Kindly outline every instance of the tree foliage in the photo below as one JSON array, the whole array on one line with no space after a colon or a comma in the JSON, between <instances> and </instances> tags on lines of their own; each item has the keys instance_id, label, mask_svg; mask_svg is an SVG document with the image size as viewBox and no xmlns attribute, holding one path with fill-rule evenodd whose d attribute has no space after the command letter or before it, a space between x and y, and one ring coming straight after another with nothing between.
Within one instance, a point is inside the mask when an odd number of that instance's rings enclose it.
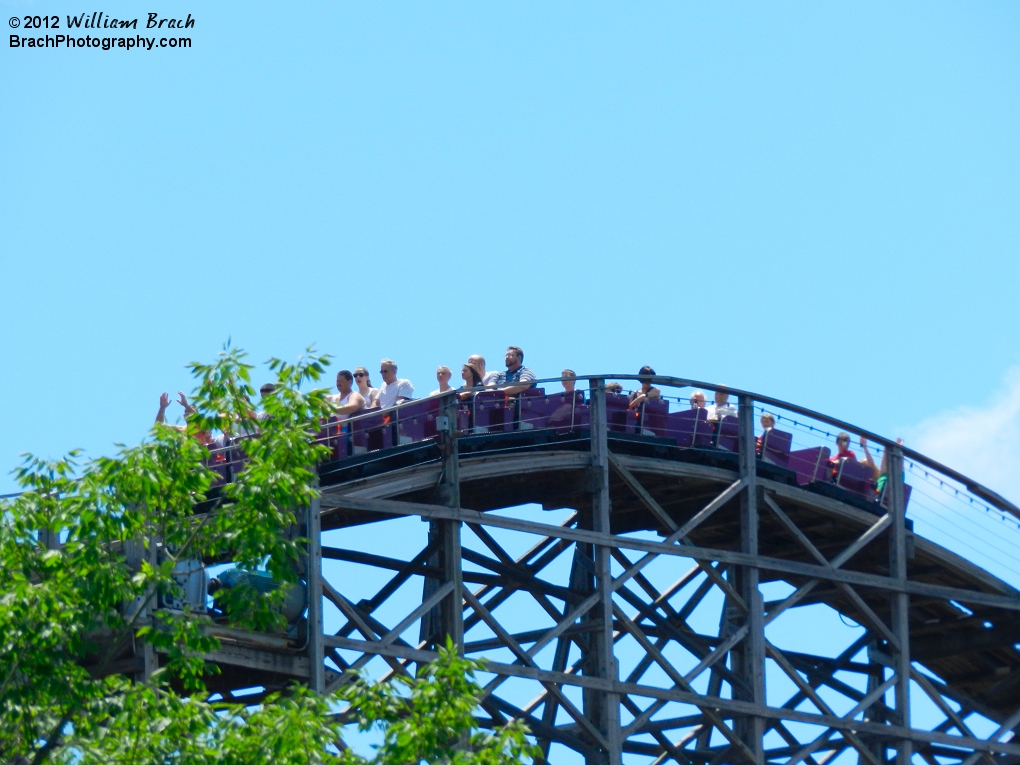
<instances>
[{"instance_id":1,"label":"tree foliage","mask_svg":"<svg viewBox=\"0 0 1020 765\"><path fill-rule=\"evenodd\" d=\"M250 366L243 351L227 346L214 363L189 365L197 381L194 412L181 427L157 424L142 444L119 448L117 455L84 462L77 451L52 462L29 455L15 474L24 493L1 505L0 541L0 755L9 763L306 763L333 762L362 765L366 760L341 745L342 726L334 712L349 703L360 727L382 726L385 738L373 762L461 762L508 763L533 755L521 728L514 726L486 735L473 726L477 689L470 675L477 666L448 652L417 681L398 680L377 687L357 680L336 697L323 697L298 687L267 697L255 708L209 701L203 679L211 669L200 656L219 644L207 631L208 616L155 608L159 595L174 592L173 566L183 560L229 560L242 569L266 568L282 583L298 581L306 541L295 534L295 515L315 497L315 464L325 455L312 438L330 409L325 390L314 389L330 359L311 350L294 364L274 359L267 363L275 378L276 392L263 399L264 417L255 417ZM264 594L243 586L232 589L228 605L231 626L259 630L280 628L283 588ZM248 434L241 442L246 464L231 484L214 489L206 433ZM164 665L144 683L129 681L116 662L130 645L150 644L165 657ZM133 565L127 551L142 551Z\"/></svg>"}]
</instances>

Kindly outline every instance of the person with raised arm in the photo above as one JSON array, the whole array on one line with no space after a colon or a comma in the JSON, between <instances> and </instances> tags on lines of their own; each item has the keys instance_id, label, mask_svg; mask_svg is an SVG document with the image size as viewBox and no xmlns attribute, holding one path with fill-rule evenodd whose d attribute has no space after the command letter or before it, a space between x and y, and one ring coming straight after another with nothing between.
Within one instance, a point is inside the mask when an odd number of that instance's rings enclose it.
<instances>
[{"instance_id":1,"label":"person with raised arm","mask_svg":"<svg viewBox=\"0 0 1020 765\"><path fill-rule=\"evenodd\" d=\"M861 462L872 470L874 479L877 480L882 471L880 471L873 458L868 447L868 440L865 436L861 435L859 441L860 446L863 452L863 458ZM883 469L885 459L883 456Z\"/></svg>"},{"instance_id":2,"label":"person with raised arm","mask_svg":"<svg viewBox=\"0 0 1020 765\"><path fill-rule=\"evenodd\" d=\"M159 404L159 408L154 422L161 424L166 424L165 419L165 413L171 402L170 398L166 392L163 392L160 397ZM179 399L178 403L180 403L184 409L186 418L198 411L187 400L186 395L182 392L178 390ZM184 430L186 426L179 426L173 425L173 427Z\"/></svg>"},{"instance_id":3,"label":"person with raised arm","mask_svg":"<svg viewBox=\"0 0 1020 765\"><path fill-rule=\"evenodd\" d=\"M507 371L498 373L495 379L496 387L508 396L516 395L531 387L537 378L531 370L523 365L524 353L520 347L511 346L506 350L505 359Z\"/></svg>"},{"instance_id":4,"label":"person with raised arm","mask_svg":"<svg viewBox=\"0 0 1020 765\"><path fill-rule=\"evenodd\" d=\"M863 434L860 438L860 445L863 451L864 457L861 461L872 470L876 486L876 492L880 497L887 479L888 467L888 449L884 450L881 463L881 468L877 466L869 450L867 438ZM904 442L902 438L896 438L896 444L902 446Z\"/></svg>"},{"instance_id":5,"label":"person with raised arm","mask_svg":"<svg viewBox=\"0 0 1020 765\"><path fill-rule=\"evenodd\" d=\"M647 365L640 368L639 373L641 389L631 392L629 399L628 409L633 410L638 408L646 401L652 399L661 399L661 392L658 388L653 386L650 378L655 375L654 369Z\"/></svg>"},{"instance_id":6,"label":"person with raised arm","mask_svg":"<svg viewBox=\"0 0 1020 765\"><path fill-rule=\"evenodd\" d=\"M378 400L379 392L377 388L372 387L368 370L364 366L359 366L354 369L353 375L359 391L366 403L366 409L374 408L378 407Z\"/></svg>"},{"instance_id":7,"label":"person with raised arm","mask_svg":"<svg viewBox=\"0 0 1020 765\"><path fill-rule=\"evenodd\" d=\"M168 425L165 421L165 413L171 402L170 398L166 392L163 392L160 397L159 409L156 416L155 423L162 424L174 428L183 432L187 430L187 425ZM182 392L178 391L179 398L178 402L184 407L186 420L197 413L196 408L188 402L186 395ZM209 431L197 431L192 435L203 445L208 447L216 445Z\"/></svg>"},{"instance_id":8,"label":"person with raised arm","mask_svg":"<svg viewBox=\"0 0 1020 765\"><path fill-rule=\"evenodd\" d=\"M390 408L413 398L414 390L410 380L397 378L397 363L390 359L383 359L380 365L380 373L384 383L379 387L378 404L379 408Z\"/></svg>"},{"instance_id":9,"label":"person with raised arm","mask_svg":"<svg viewBox=\"0 0 1020 765\"><path fill-rule=\"evenodd\" d=\"M478 354L474 354L469 357L467 363L472 364L481 375L482 385L485 387L494 387L497 379L500 373L495 371L491 372L486 372L486 363L484 357Z\"/></svg>"},{"instance_id":10,"label":"person with raised arm","mask_svg":"<svg viewBox=\"0 0 1020 765\"><path fill-rule=\"evenodd\" d=\"M439 388L429 393L430 397L442 394L453 390L449 383L452 377L452 370L446 366L438 366L436 374Z\"/></svg>"}]
</instances>

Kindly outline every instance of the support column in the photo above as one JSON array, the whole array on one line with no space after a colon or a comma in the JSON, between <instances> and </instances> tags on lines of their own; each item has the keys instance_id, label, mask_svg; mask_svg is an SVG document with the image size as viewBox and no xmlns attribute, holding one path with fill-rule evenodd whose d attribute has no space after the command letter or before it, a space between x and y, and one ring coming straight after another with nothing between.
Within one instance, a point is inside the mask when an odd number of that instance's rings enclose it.
<instances>
[{"instance_id":1,"label":"support column","mask_svg":"<svg viewBox=\"0 0 1020 765\"><path fill-rule=\"evenodd\" d=\"M317 496L310 504L306 512L306 534L308 541L308 557L306 569L308 640L307 646L309 662L309 688L318 693L323 693L325 689L323 615L321 536L321 512L320 501Z\"/></svg>"},{"instance_id":2,"label":"support column","mask_svg":"<svg viewBox=\"0 0 1020 765\"><path fill-rule=\"evenodd\" d=\"M734 696L761 706L766 704L765 684L764 607L759 587L760 571L754 566L740 566L735 569L738 591L747 605L748 634L733 651L733 669L744 681L745 689L734 689ZM747 395L739 397L739 473L746 486L740 496L740 548L743 553L755 556L759 554L758 486L756 472L756 440L754 430L754 412L753 399ZM754 755L756 765L764 764L763 742L765 723L764 718L756 716L737 721L737 733Z\"/></svg>"},{"instance_id":3,"label":"support column","mask_svg":"<svg viewBox=\"0 0 1020 765\"><path fill-rule=\"evenodd\" d=\"M445 581L454 583L454 589L443 602L440 609L441 635L450 637L459 653L463 653L464 636L461 555L461 525L459 521L446 520L433 523L430 533L437 533L441 535L439 555ZM440 490L442 502L452 508L460 508L459 445L456 426L459 400L456 395L448 395L444 401L442 419L439 423L442 436L443 481Z\"/></svg>"},{"instance_id":4,"label":"support column","mask_svg":"<svg viewBox=\"0 0 1020 765\"><path fill-rule=\"evenodd\" d=\"M609 489L609 457L607 437L607 421L604 379L592 379L590 401L591 441L592 463L592 530L606 534L611 534L610 518L611 508ZM594 551L595 573L595 586L601 597L596 607L600 625L599 629L590 633L595 669L599 677L618 681L618 666L614 655L612 594L611 551L608 546L596 545ZM606 754L609 765L620 765L622 761L622 731L620 723L620 700L618 694L604 692L596 716L590 716L587 707L584 714L594 721L610 746Z\"/></svg>"},{"instance_id":5,"label":"support column","mask_svg":"<svg viewBox=\"0 0 1020 765\"><path fill-rule=\"evenodd\" d=\"M57 550L61 548L61 544L59 540L59 531L55 531L48 529L42 529L39 533L39 541L42 546L49 550Z\"/></svg>"},{"instance_id":6,"label":"support column","mask_svg":"<svg viewBox=\"0 0 1020 765\"><path fill-rule=\"evenodd\" d=\"M905 591L891 593L891 629L900 646L890 646L892 665L896 678L894 689L895 708L890 716L893 723L907 728L911 726L910 713L910 669L911 665L909 639L909 596ZM905 584L907 577L907 547L903 479L903 454L900 446L891 446L887 448L886 463L886 491L889 499L888 510L892 521L890 534L889 555L890 575ZM909 765L913 752L912 742L907 738L896 742L896 765Z\"/></svg>"},{"instance_id":7,"label":"support column","mask_svg":"<svg viewBox=\"0 0 1020 765\"><path fill-rule=\"evenodd\" d=\"M158 566L157 541L150 524L146 536L130 540L125 545L125 560L134 571L140 569L143 560L154 568ZM139 646L137 637L133 637L136 656L141 659L141 671L135 674L136 682L149 683L152 675L158 668L158 658L151 642L144 637ZM139 627L152 624L152 613L157 607L157 594L150 589L132 604L131 608L141 608L136 624ZM144 608L141 601L145 602Z\"/></svg>"},{"instance_id":8,"label":"support column","mask_svg":"<svg viewBox=\"0 0 1020 765\"><path fill-rule=\"evenodd\" d=\"M867 679L865 694L869 695L876 691L884 680L885 665L878 659L883 649L877 639L869 643L867 648L868 664L869 673ZM879 698L872 704L863 710L865 721L881 723L886 721L883 711L884 707L883 699ZM876 762L886 762L886 757L885 751L886 747L885 741L873 740L868 744L868 748ZM868 761L863 754L859 754L857 759L858 765L867 765Z\"/></svg>"}]
</instances>

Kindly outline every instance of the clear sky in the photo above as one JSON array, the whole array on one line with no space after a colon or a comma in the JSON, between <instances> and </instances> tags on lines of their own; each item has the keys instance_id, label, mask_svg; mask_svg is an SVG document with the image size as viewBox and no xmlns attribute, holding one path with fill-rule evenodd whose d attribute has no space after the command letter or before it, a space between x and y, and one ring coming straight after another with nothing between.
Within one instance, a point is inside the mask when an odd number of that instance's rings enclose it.
<instances>
[{"instance_id":1,"label":"clear sky","mask_svg":"<svg viewBox=\"0 0 1020 765\"><path fill-rule=\"evenodd\" d=\"M0 492L15 489L8 473L24 450L52 457L79 446L96 456L145 435L163 390L191 389L185 363L212 359L227 337L261 359L296 356L312 341L347 368L392 356L421 393L433 389L436 364L457 365L479 351L496 367L507 344L521 345L536 373L634 371L647 362L659 371L744 387L813 407L884 433L946 444L942 423L971 423L960 405L1001 412L994 442L1020 456L1017 318L1020 175L1020 6L1015 3L294 3L154 3L160 17L195 18L193 30L145 31L148 7L118 1L88 8L59 0L0 0L5 35L0 46ZM93 11L140 20L137 35L190 35L191 49L11 49L11 16L66 15Z\"/></svg>"},{"instance_id":2,"label":"clear sky","mask_svg":"<svg viewBox=\"0 0 1020 765\"><path fill-rule=\"evenodd\" d=\"M1020 501L1020 258L1020 4L1015 2L553 3L184 2L73 4L65 0L0 0L0 494L16 489L10 474L23 450L54 458L77 446L96 456L145 436L162 391L191 390L185 363L211 360L228 337L258 360L294 357L312 342L347 369L392 357L421 394L435 387L434 370L480 352L497 368L508 343L525 347L527 364L544 377L570 366L581 373L656 371L742 387L809 406L891 436L897 435ZM24 15L56 15L65 34L66 16L95 11L139 21L140 29L101 35L189 36L191 49L11 49L8 34L39 36L24 27ZM150 10L164 18L195 18L194 29L144 30ZM805 629L788 631L787 640L833 635L805 611Z\"/></svg>"}]
</instances>

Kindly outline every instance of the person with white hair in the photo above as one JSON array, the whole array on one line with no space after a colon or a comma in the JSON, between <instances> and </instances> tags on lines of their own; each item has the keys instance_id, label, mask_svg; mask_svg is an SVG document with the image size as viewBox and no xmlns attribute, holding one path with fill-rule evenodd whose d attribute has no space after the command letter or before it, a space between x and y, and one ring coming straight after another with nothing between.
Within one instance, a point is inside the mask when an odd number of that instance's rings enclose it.
<instances>
[{"instance_id":1,"label":"person with white hair","mask_svg":"<svg viewBox=\"0 0 1020 765\"><path fill-rule=\"evenodd\" d=\"M727 416L737 416L737 408L730 404L728 400L729 393L718 391L715 394L715 400L714 404L708 407L708 416L707 418L709 422L716 422L720 421Z\"/></svg>"},{"instance_id":2,"label":"person with white hair","mask_svg":"<svg viewBox=\"0 0 1020 765\"><path fill-rule=\"evenodd\" d=\"M380 365L380 374L384 383L379 387L378 404L379 408L388 408L413 399L414 391L411 381L397 378L397 363L390 359L383 359Z\"/></svg>"}]
</instances>

